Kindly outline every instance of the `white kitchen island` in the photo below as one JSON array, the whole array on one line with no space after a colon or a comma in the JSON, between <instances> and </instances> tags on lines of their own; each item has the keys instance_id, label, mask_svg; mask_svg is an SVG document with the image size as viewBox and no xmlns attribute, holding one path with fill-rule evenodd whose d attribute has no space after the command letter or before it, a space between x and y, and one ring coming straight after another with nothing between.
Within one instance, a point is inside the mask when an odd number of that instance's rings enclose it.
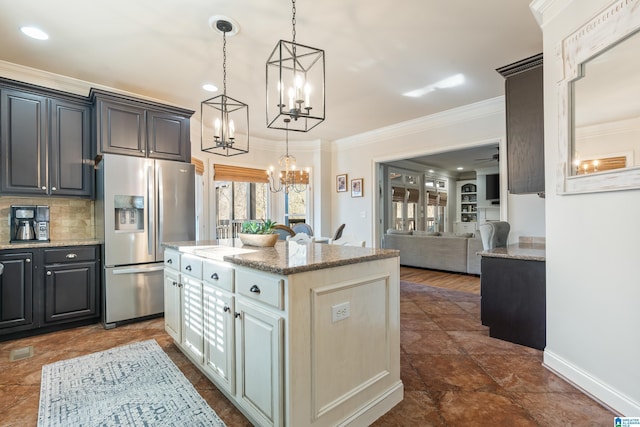
<instances>
[{"instance_id":1,"label":"white kitchen island","mask_svg":"<svg viewBox=\"0 0 640 427\"><path fill-rule=\"evenodd\" d=\"M367 426L403 399L403 385L400 379L400 329L399 252L394 250L314 244L309 245L279 241L273 249L243 246L238 240L165 243L165 328L185 355L257 426Z\"/></svg>"}]
</instances>

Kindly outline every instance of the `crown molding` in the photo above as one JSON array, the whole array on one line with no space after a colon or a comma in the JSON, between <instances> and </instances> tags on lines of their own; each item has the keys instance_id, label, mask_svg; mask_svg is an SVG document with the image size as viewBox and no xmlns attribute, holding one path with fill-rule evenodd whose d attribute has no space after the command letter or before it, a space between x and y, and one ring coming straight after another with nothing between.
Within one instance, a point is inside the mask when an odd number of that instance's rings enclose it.
<instances>
[{"instance_id":1,"label":"crown molding","mask_svg":"<svg viewBox=\"0 0 640 427\"><path fill-rule=\"evenodd\" d=\"M533 0L529 6L531 11L539 26L542 28L550 21L554 19L558 14L570 4L572 0Z\"/></svg>"}]
</instances>

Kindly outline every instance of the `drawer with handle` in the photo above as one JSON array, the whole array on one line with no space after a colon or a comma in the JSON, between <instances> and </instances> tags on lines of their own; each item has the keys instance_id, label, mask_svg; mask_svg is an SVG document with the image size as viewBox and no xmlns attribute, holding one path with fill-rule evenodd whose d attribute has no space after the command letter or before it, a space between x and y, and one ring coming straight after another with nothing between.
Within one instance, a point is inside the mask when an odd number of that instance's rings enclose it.
<instances>
[{"instance_id":1,"label":"drawer with handle","mask_svg":"<svg viewBox=\"0 0 640 427\"><path fill-rule=\"evenodd\" d=\"M236 270L236 289L239 294L261 302L277 308L281 310L284 308L284 280L278 276L274 276L262 273L257 273L250 271Z\"/></svg>"},{"instance_id":2,"label":"drawer with handle","mask_svg":"<svg viewBox=\"0 0 640 427\"><path fill-rule=\"evenodd\" d=\"M203 260L200 258L188 255L182 254L180 262L181 266L180 271L183 273L198 279L202 279L202 270Z\"/></svg>"},{"instance_id":3,"label":"drawer with handle","mask_svg":"<svg viewBox=\"0 0 640 427\"><path fill-rule=\"evenodd\" d=\"M203 280L208 283L230 292L234 292L234 269L226 265L212 261L205 261L203 267Z\"/></svg>"},{"instance_id":4,"label":"drawer with handle","mask_svg":"<svg viewBox=\"0 0 640 427\"><path fill-rule=\"evenodd\" d=\"M170 268L177 271L180 271L180 252L165 249L164 254L164 263L165 267Z\"/></svg>"},{"instance_id":5,"label":"drawer with handle","mask_svg":"<svg viewBox=\"0 0 640 427\"><path fill-rule=\"evenodd\" d=\"M44 264L62 263L85 261L92 261L98 259L98 248L95 246L82 246L78 247L69 247L50 249L44 249Z\"/></svg>"}]
</instances>

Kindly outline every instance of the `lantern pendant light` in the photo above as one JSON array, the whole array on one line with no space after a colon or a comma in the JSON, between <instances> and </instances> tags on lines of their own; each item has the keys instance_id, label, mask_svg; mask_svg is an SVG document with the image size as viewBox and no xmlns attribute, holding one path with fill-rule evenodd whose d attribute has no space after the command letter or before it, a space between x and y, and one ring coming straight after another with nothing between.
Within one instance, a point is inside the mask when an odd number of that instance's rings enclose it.
<instances>
[{"instance_id":1,"label":"lantern pendant light","mask_svg":"<svg viewBox=\"0 0 640 427\"><path fill-rule=\"evenodd\" d=\"M291 42L280 40L275 47L266 64L266 104L267 124L268 128L306 132L312 129L325 119L325 63L323 50L296 43L296 9L295 0L292 0L292 18L293 38ZM284 121L289 118L289 122Z\"/></svg>"},{"instance_id":2,"label":"lantern pendant light","mask_svg":"<svg viewBox=\"0 0 640 427\"><path fill-rule=\"evenodd\" d=\"M296 158L289 154L288 148L289 144L288 135L288 128L286 131L286 148L285 155L281 156L279 160L279 165L284 168L281 172L276 172L274 167L270 167L267 171L268 178L269 190L274 193L281 192L287 194L293 191L300 193L306 191L309 180L310 171L309 168L302 170L296 168ZM284 118L285 127L290 124L290 119Z\"/></svg>"},{"instance_id":3,"label":"lantern pendant light","mask_svg":"<svg viewBox=\"0 0 640 427\"><path fill-rule=\"evenodd\" d=\"M228 157L236 155L248 153L249 149L249 118L248 105L228 96L227 97L226 76L226 34L234 30L232 23L224 19L220 19L215 22L216 27L223 35L223 94L201 102L201 150L207 152Z\"/></svg>"}]
</instances>

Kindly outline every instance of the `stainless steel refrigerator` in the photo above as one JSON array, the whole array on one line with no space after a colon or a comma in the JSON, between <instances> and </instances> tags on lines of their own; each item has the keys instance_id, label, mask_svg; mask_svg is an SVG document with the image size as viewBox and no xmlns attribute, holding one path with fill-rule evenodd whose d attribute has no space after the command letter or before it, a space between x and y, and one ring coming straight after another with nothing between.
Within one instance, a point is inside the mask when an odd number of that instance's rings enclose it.
<instances>
[{"instance_id":1,"label":"stainless steel refrigerator","mask_svg":"<svg viewBox=\"0 0 640 427\"><path fill-rule=\"evenodd\" d=\"M105 328L115 327L117 322L160 314L164 311L163 296L163 252L162 242L195 240L195 185L194 166L187 163L108 154L104 154L97 166L97 184L96 217L97 235L104 240L103 257L103 321Z\"/></svg>"}]
</instances>

